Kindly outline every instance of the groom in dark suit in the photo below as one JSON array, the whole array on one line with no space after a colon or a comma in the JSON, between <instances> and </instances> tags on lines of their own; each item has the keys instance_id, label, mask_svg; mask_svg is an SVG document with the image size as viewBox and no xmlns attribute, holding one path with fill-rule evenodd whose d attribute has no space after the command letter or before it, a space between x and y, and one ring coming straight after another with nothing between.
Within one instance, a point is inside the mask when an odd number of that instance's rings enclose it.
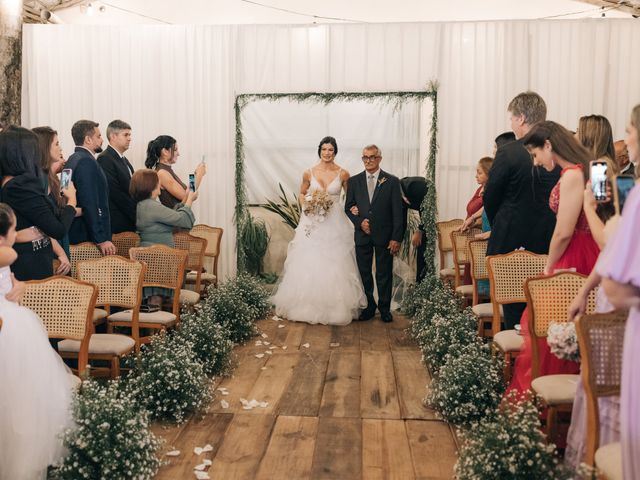
<instances>
[{"instance_id":1,"label":"groom in dark suit","mask_svg":"<svg viewBox=\"0 0 640 480\"><path fill-rule=\"evenodd\" d=\"M363 149L362 160L366 171L349 178L346 196L345 211L355 227L355 236L356 258L365 293L368 301L368 307L361 313L359 321L372 319L378 307L383 322L392 322L390 310L392 287L392 279L393 257L399 250L403 235L403 211L401 190L398 178L383 171L379 167L382 157L382 151L375 145L369 145ZM373 294L372 264L374 253L376 264L376 279L378 294L378 304L376 305Z\"/></svg>"}]
</instances>

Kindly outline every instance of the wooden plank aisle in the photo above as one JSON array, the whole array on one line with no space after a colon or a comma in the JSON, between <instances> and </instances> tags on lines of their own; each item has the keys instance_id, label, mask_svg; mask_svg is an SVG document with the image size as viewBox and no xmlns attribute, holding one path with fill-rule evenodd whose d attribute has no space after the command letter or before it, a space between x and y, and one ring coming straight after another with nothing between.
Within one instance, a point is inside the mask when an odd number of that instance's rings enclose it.
<instances>
[{"instance_id":1,"label":"wooden plank aisle","mask_svg":"<svg viewBox=\"0 0 640 480\"><path fill-rule=\"evenodd\" d=\"M259 336L237 349L238 365L232 377L219 380L219 386L228 388L229 394L223 397L218 391L208 415L203 418L194 418L180 426L154 426L152 430L167 440L164 451L176 449L182 452L160 471L156 478L166 480L195 478L193 468L207 458L213 462L208 473L212 479L349 479L398 479L435 480L452 478L457 451L449 426L435 418L434 413L422 405L430 378L422 364L419 350L405 333L409 321L394 313L394 323L383 324L379 318L342 327L264 320L258 323L266 338ZM243 410L240 398L268 401L268 407ZM192 450L210 443L213 451L197 456ZM226 400L230 406L224 409L220 400Z\"/></svg>"}]
</instances>

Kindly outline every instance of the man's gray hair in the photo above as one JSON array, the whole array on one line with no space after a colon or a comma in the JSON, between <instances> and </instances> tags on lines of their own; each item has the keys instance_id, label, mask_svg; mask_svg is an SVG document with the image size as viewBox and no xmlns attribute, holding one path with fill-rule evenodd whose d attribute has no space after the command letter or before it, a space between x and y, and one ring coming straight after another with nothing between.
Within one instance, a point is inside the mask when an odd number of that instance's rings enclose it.
<instances>
[{"instance_id":1,"label":"man's gray hair","mask_svg":"<svg viewBox=\"0 0 640 480\"><path fill-rule=\"evenodd\" d=\"M547 108L545 102L539 94L531 91L527 91L519 94L510 102L507 109L512 115L519 116L524 116L525 123L531 126L535 124L546 120Z\"/></svg>"},{"instance_id":2,"label":"man's gray hair","mask_svg":"<svg viewBox=\"0 0 640 480\"><path fill-rule=\"evenodd\" d=\"M375 155L382 157L382 151L378 146L374 144L371 144L364 147L363 150L376 150L377 154Z\"/></svg>"},{"instance_id":3,"label":"man's gray hair","mask_svg":"<svg viewBox=\"0 0 640 480\"><path fill-rule=\"evenodd\" d=\"M131 130L131 126L127 123L121 120L113 120L108 125L106 131L107 139L110 139L112 134L115 134L122 130Z\"/></svg>"}]
</instances>

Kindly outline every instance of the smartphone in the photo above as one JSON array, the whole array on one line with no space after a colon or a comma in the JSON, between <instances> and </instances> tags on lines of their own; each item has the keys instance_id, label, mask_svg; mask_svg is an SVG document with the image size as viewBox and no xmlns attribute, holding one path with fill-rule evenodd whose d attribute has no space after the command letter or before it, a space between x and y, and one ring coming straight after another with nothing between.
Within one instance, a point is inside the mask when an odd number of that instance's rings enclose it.
<instances>
[{"instance_id":1,"label":"smartphone","mask_svg":"<svg viewBox=\"0 0 640 480\"><path fill-rule=\"evenodd\" d=\"M195 174L189 174L189 189L193 192L195 192L196 188L196 181Z\"/></svg>"},{"instance_id":2,"label":"smartphone","mask_svg":"<svg viewBox=\"0 0 640 480\"><path fill-rule=\"evenodd\" d=\"M604 161L590 161L590 175L592 192L597 202L605 202L607 198L606 185L607 187L607 163Z\"/></svg>"},{"instance_id":3,"label":"smartphone","mask_svg":"<svg viewBox=\"0 0 640 480\"><path fill-rule=\"evenodd\" d=\"M615 177L614 202L615 210L617 214L621 214L623 210L624 204L631 190L635 185L635 180L633 176L629 175L619 175Z\"/></svg>"},{"instance_id":4,"label":"smartphone","mask_svg":"<svg viewBox=\"0 0 640 480\"><path fill-rule=\"evenodd\" d=\"M64 189L68 188L72 175L72 169L63 169L61 173L60 184L61 191L63 189Z\"/></svg>"},{"instance_id":5,"label":"smartphone","mask_svg":"<svg viewBox=\"0 0 640 480\"><path fill-rule=\"evenodd\" d=\"M202 157L201 163L206 165L206 155L203 154Z\"/></svg>"}]
</instances>

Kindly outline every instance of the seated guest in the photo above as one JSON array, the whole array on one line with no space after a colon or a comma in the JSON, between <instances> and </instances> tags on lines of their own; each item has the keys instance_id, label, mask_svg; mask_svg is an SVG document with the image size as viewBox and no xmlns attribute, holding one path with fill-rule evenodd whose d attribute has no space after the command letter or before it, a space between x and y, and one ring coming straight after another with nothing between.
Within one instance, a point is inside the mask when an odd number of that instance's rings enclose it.
<instances>
[{"instance_id":1,"label":"seated guest","mask_svg":"<svg viewBox=\"0 0 640 480\"><path fill-rule=\"evenodd\" d=\"M187 187L174 172L172 167L180 156L177 143L173 137L166 135L162 135L148 143L146 164L144 165L149 169L155 169L158 173L161 191L160 196L160 202L167 207L172 208L177 204L186 202L186 197ZM197 191L206 171L206 165L201 163L195 169L196 189Z\"/></svg>"},{"instance_id":2,"label":"seated guest","mask_svg":"<svg viewBox=\"0 0 640 480\"><path fill-rule=\"evenodd\" d=\"M66 205L66 197L60 194L60 182L58 175L64 167L65 161L59 141L57 132L48 126L32 128L32 130L38 137L40 152L40 168L44 174L41 178L44 191L48 195L55 207L62 211ZM65 236L59 239L51 238L52 246L55 255L58 259L60 264L55 273L58 275L65 275L71 270L68 233ZM23 241L19 236L17 242Z\"/></svg>"},{"instance_id":3,"label":"seated guest","mask_svg":"<svg viewBox=\"0 0 640 480\"><path fill-rule=\"evenodd\" d=\"M467 213L469 213L471 204L474 203L472 210L475 206L480 205L473 213L468 215L460 231L465 231L472 227L481 225L481 221L484 210L483 205L483 195L485 185L488 179L490 169L493 162L493 157L483 157L477 162L475 179L479 186L471 200L467 206Z\"/></svg>"},{"instance_id":4,"label":"seated guest","mask_svg":"<svg viewBox=\"0 0 640 480\"><path fill-rule=\"evenodd\" d=\"M168 208L158 201L161 189L159 177L156 171L148 169L142 169L135 172L132 177L130 187L131 196L137 204L136 217L136 226L141 242L141 246L150 246L156 244L162 244L174 248L173 233L178 228L188 229L192 228L195 218L190 206L198 197L198 191L193 192L189 191L185 192L186 202L176 204L175 209ZM151 305L162 305L163 297L170 298L173 291L157 287L148 287L143 289L144 303Z\"/></svg>"},{"instance_id":5,"label":"seated guest","mask_svg":"<svg viewBox=\"0 0 640 480\"><path fill-rule=\"evenodd\" d=\"M71 133L76 146L75 151L69 158L66 167L72 170L72 178L77 189L78 205L83 210L83 215L75 219L69 233L70 244L76 244L86 242L96 243L101 252L105 255L116 254L116 249L111 240L111 231L107 181L105 175L98 165L95 156L102 151L102 138L98 123L88 120L79 120L72 127Z\"/></svg>"},{"instance_id":6,"label":"seated guest","mask_svg":"<svg viewBox=\"0 0 640 480\"><path fill-rule=\"evenodd\" d=\"M31 280L42 279L53 275L52 261L53 253L50 238L64 238L76 214L76 192L72 182L62 192L67 200L67 205L60 209L55 206L43 189L41 179L42 173L37 163L40 158L37 136L31 131L21 127L10 127L0 133L0 170L2 174L2 188L0 192L0 199L12 208L16 215L19 242L15 243L13 247L18 253L18 259L10 266L18 280Z\"/></svg>"},{"instance_id":7,"label":"seated guest","mask_svg":"<svg viewBox=\"0 0 640 480\"><path fill-rule=\"evenodd\" d=\"M106 177L108 186L110 221L112 234L127 231L135 231L136 213L136 205L129 193L130 180L134 170L132 166L124 154L129 148L131 140L131 129L130 125L120 120L113 120L107 127L106 133L109 144L107 148L98 156L97 161Z\"/></svg>"},{"instance_id":8,"label":"seated guest","mask_svg":"<svg viewBox=\"0 0 640 480\"><path fill-rule=\"evenodd\" d=\"M167 208L158 201L161 190L159 176L155 171L148 169L143 169L135 172L131 178L130 193L137 205L136 218L136 228L141 240L141 246L149 246L155 244L162 244L173 247L173 232L177 229L191 229L195 221L191 206L198 196L198 192L185 191L185 204L177 203L175 209Z\"/></svg>"}]
</instances>

